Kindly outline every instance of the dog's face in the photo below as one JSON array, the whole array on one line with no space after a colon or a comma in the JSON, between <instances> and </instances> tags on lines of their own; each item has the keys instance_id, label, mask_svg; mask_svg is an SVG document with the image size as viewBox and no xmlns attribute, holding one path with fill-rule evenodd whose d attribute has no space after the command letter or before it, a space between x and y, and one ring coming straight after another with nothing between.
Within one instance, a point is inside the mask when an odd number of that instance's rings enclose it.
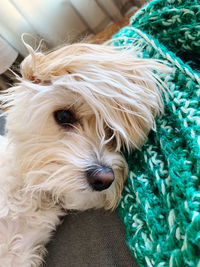
<instances>
[{"instance_id":1,"label":"dog's face","mask_svg":"<svg viewBox=\"0 0 200 267\"><path fill-rule=\"evenodd\" d=\"M84 44L76 44L67 46L49 54L33 53L26 58L22 65L22 78L18 86L11 88L8 93L2 97L5 103L5 107L9 107L7 111L7 125L8 135L11 141L16 159L16 167L27 190L37 190L45 192L51 195L53 200L60 203L65 209L77 209L82 210L103 207L110 210L115 207L119 200L123 185L127 172L127 165L120 151L123 144L127 149L138 148L144 141L147 134L154 124L154 118L162 109L162 102L158 88L158 82L156 76L151 70L165 70L164 66L152 60L146 60L137 58L133 51L118 51L112 47Z\"/></svg>"}]
</instances>

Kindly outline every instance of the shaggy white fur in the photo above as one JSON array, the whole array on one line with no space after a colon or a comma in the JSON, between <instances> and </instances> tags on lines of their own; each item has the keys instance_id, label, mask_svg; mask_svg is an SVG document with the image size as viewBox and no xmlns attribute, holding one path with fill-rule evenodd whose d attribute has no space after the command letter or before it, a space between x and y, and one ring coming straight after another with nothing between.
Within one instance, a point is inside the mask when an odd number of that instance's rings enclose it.
<instances>
[{"instance_id":1,"label":"shaggy white fur","mask_svg":"<svg viewBox=\"0 0 200 267\"><path fill-rule=\"evenodd\" d=\"M141 59L137 57L138 52L133 49L120 51L112 46L84 44L73 44L47 54L37 53L30 49L30 54L24 61L21 66L22 77L16 86L11 88L0 97L3 106L4 114L7 118L7 135L0 138L0 267L26 267L38 266L42 263L45 252L45 245L48 241L52 232L59 223L60 219L69 209L83 210L94 208L114 209L118 203L127 171L126 163L120 151L121 147L125 146L128 150L140 147L144 142L150 129L154 128L154 118L158 113L164 111L160 92L163 88L154 70L161 72L168 71L168 67L154 60L148 59ZM96 184L91 186L91 179L96 179ZM96 170L93 173L89 172L91 168Z\"/></svg>"}]
</instances>

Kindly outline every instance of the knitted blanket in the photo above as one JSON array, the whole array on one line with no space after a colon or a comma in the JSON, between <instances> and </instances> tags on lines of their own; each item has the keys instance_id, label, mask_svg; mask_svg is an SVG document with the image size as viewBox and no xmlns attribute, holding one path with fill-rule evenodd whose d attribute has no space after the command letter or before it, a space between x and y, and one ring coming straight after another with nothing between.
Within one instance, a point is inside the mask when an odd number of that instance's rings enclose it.
<instances>
[{"instance_id":1,"label":"knitted blanket","mask_svg":"<svg viewBox=\"0 0 200 267\"><path fill-rule=\"evenodd\" d=\"M195 69L199 67L200 45L200 4L198 0L153 0L139 11L131 18L130 25L122 29L115 37L120 37L119 41L114 41L116 45L132 44L132 40L137 40L137 44L143 48L142 56L168 61L172 67L172 72L168 75L161 77L171 91L171 95L164 97L165 105L165 114L157 119L157 132L151 132L146 143L140 151L135 151L130 155L126 155L129 167L129 175L123 191L122 198L118 210L125 227L127 243L139 266L178 266L200 266L200 75Z\"/></svg>"}]
</instances>

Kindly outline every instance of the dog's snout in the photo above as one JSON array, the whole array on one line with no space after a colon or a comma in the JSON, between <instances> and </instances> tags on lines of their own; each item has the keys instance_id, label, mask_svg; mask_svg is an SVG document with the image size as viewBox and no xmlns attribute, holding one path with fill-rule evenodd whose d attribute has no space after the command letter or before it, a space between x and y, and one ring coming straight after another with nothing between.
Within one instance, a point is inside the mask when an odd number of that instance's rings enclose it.
<instances>
[{"instance_id":1,"label":"dog's snout","mask_svg":"<svg viewBox=\"0 0 200 267\"><path fill-rule=\"evenodd\" d=\"M92 188L96 191L101 191L107 189L111 185L114 180L114 173L112 169L108 167L102 166L96 166L89 168L86 172L86 174L88 182Z\"/></svg>"}]
</instances>

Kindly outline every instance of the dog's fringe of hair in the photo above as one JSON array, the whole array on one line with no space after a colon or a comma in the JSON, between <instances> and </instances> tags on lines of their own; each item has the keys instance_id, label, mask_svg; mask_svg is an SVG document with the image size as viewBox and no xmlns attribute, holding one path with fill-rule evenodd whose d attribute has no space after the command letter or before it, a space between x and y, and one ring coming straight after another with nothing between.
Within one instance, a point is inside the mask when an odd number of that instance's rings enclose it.
<instances>
[{"instance_id":1,"label":"dog's fringe of hair","mask_svg":"<svg viewBox=\"0 0 200 267\"><path fill-rule=\"evenodd\" d=\"M143 59L137 56L141 52L137 46L129 49L120 49L113 46L88 44L75 44L66 46L50 53L44 54L40 52L35 52L28 46L30 54L21 65L22 78L20 82L29 89L37 91L36 98L42 94L50 92L53 84L54 88L66 88L79 95L87 102L95 114L98 125L96 125L97 132L102 138L102 145L109 140L105 140L105 123L113 132L113 136L117 140L116 150L120 150L121 146L125 145L128 150L131 148L139 148L146 138L148 132L151 128L155 129L155 116L163 111L163 107L162 94L165 90L164 85L159 77L157 73L169 72L169 67L154 59ZM3 99L6 107L15 103L13 94L25 94L19 90L13 87Z\"/></svg>"}]
</instances>

